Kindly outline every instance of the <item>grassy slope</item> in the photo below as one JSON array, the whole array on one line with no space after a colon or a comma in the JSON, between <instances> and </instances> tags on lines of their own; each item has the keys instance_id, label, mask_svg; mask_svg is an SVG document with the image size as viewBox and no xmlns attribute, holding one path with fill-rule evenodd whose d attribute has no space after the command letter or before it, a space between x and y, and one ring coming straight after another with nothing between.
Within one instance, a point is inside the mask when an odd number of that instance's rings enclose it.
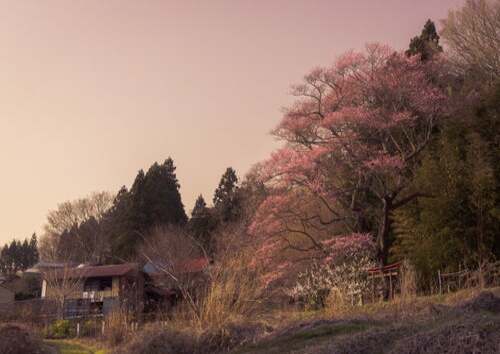
<instances>
[{"instance_id":1,"label":"grassy slope","mask_svg":"<svg viewBox=\"0 0 500 354\"><path fill-rule=\"evenodd\" d=\"M278 336L261 342L256 344L249 345L234 352L238 354L264 353L273 354L280 354L285 352L300 351L306 349L312 345L318 345L333 338L333 337L355 333L368 329L368 325L361 323L348 323L342 324L323 324L310 329L305 330Z\"/></svg>"},{"instance_id":2,"label":"grassy slope","mask_svg":"<svg viewBox=\"0 0 500 354\"><path fill-rule=\"evenodd\" d=\"M105 350L100 350L90 347L78 342L70 340L46 340L45 342L50 346L57 349L59 354L106 354Z\"/></svg>"},{"instance_id":3,"label":"grassy slope","mask_svg":"<svg viewBox=\"0 0 500 354\"><path fill-rule=\"evenodd\" d=\"M258 342L236 350L234 354L265 354L292 353L297 354L356 353L400 353L440 352L457 347L451 353L464 347L483 349L483 352L491 352L487 348L495 346L499 339L497 335L500 331L500 312L496 309L472 309L466 310L458 305L478 294L463 292L446 296L437 296L426 298L420 298L408 303L388 303L366 306L336 319L319 313L320 320L308 320L281 330ZM500 296L500 289L492 289L496 296Z\"/></svg>"}]
</instances>

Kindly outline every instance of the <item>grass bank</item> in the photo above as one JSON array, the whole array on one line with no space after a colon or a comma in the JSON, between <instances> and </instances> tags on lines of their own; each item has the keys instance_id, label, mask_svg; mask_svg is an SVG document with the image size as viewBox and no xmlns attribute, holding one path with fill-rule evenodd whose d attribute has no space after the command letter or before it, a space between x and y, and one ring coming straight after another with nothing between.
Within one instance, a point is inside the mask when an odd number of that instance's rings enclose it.
<instances>
[{"instance_id":1,"label":"grass bank","mask_svg":"<svg viewBox=\"0 0 500 354\"><path fill-rule=\"evenodd\" d=\"M51 347L57 350L57 354L108 354L104 349L98 349L78 341L74 340L46 340L45 343Z\"/></svg>"}]
</instances>

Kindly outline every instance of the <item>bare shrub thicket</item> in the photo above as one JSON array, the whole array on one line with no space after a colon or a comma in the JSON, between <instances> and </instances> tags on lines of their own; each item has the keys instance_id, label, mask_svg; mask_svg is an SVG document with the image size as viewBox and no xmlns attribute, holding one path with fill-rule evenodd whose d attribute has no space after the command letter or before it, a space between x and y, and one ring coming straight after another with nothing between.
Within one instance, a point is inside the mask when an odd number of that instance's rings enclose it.
<instances>
[{"instance_id":1,"label":"bare shrub thicket","mask_svg":"<svg viewBox=\"0 0 500 354\"><path fill-rule=\"evenodd\" d=\"M218 242L216 256L212 260L198 242L183 230L169 227L157 228L145 244L142 253L145 259L155 263L157 269L170 284L180 290L183 301L176 306L168 321L162 327L142 332L123 350L128 353L156 353L160 345L166 349L160 353L168 352L169 348L176 353L196 353L217 352L235 347L262 333L264 326L256 324L254 320L262 304L263 288L260 283L259 266L252 261L254 253L250 243L246 241L244 236L238 233L243 229L237 225L228 225L222 233L216 235ZM201 272L191 273L185 271L186 259L206 259L205 266Z\"/></svg>"},{"instance_id":2,"label":"bare shrub thicket","mask_svg":"<svg viewBox=\"0 0 500 354\"><path fill-rule=\"evenodd\" d=\"M500 29L500 0L467 0L464 6L458 10L451 10L446 19L442 21L443 28L441 34L448 46L447 51L452 53L452 56L460 68L464 71L471 71L477 74L482 74L488 79L498 79L500 76L500 39L499 33Z\"/></svg>"},{"instance_id":3,"label":"bare shrub thicket","mask_svg":"<svg viewBox=\"0 0 500 354\"><path fill-rule=\"evenodd\" d=\"M84 261L102 262L109 247L109 241L101 229L100 222L113 203L114 195L108 192L95 192L86 197L70 201L63 202L57 206L57 209L49 211L45 225L43 235L40 239L39 250L41 258L46 261L66 261L67 259L78 258ZM77 245L77 247L70 247L75 245L63 245L62 235L66 232L73 230L80 225L87 223L86 228L88 229L85 234L77 233L72 235L72 239Z\"/></svg>"},{"instance_id":4,"label":"bare shrub thicket","mask_svg":"<svg viewBox=\"0 0 500 354\"><path fill-rule=\"evenodd\" d=\"M250 266L250 256L241 251L241 253L232 255L226 259L222 259L208 270L209 274L209 280L207 286L198 303L200 312L200 327L219 327L229 321L240 321L249 317L257 311L262 299L262 287L259 280L258 268Z\"/></svg>"},{"instance_id":5,"label":"bare shrub thicket","mask_svg":"<svg viewBox=\"0 0 500 354\"><path fill-rule=\"evenodd\" d=\"M129 327L131 322L129 314L123 310L116 310L109 314L105 317L104 328L104 338L111 346L115 346L120 344L127 340L130 334L130 329Z\"/></svg>"},{"instance_id":6,"label":"bare shrub thicket","mask_svg":"<svg viewBox=\"0 0 500 354\"><path fill-rule=\"evenodd\" d=\"M234 235L240 229L236 226L232 228L228 227L224 233L216 236L219 240L219 256L214 260L210 259L207 253L198 241L181 229L169 227L157 228L148 239L142 253L145 259L154 263L159 272L163 274L165 279L169 280L172 287L178 288L185 302L176 308L175 316L179 321L188 322L199 329L210 327L217 327L229 321L240 319L254 312L262 295L262 288L259 283L258 265L252 264L252 255L251 248L243 243L241 235ZM205 259L206 267L199 272L186 272L186 261L191 259Z\"/></svg>"},{"instance_id":7,"label":"bare shrub thicket","mask_svg":"<svg viewBox=\"0 0 500 354\"><path fill-rule=\"evenodd\" d=\"M161 276L162 287L175 288L179 290L185 302L188 311L194 316L199 318L199 310L197 302L197 293L205 280L205 276L199 272L190 272L188 268L189 266L189 260L198 259L204 259L207 264L209 263L208 256L203 247L190 234L180 227L168 226L155 228L145 240L141 253L145 260L152 263Z\"/></svg>"}]
</instances>

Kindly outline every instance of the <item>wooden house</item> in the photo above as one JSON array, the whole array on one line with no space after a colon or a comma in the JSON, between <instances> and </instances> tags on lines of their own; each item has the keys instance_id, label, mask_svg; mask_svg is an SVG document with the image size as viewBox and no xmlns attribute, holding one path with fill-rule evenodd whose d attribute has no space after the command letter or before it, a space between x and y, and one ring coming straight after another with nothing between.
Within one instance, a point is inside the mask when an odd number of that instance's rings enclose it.
<instances>
[{"instance_id":1,"label":"wooden house","mask_svg":"<svg viewBox=\"0 0 500 354\"><path fill-rule=\"evenodd\" d=\"M42 274L42 283L41 298L49 300L58 300L64 292L64 317L68 318L94 314L95 315L105 315L119 309L135 314L141 314L144 294L144 281L143 274L138 265L134 263L93 266L81 266L73 268L61 268L48 271Z\"/></svg>"}]
</instances>

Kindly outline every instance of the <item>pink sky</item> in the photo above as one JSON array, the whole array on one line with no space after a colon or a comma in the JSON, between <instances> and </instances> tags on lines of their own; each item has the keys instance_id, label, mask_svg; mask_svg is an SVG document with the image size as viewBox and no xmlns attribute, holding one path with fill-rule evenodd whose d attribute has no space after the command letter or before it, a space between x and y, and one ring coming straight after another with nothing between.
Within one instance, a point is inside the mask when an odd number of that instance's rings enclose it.
<instances>
[{"instance_id":1,"label":"pink sky","mask_svg":"<svg viewBox=\"0 0 500 354\"><path fill-rule=\"evenodd\" d=\"M276 144L269 132L280 120L280 108L290 102L287 89L314 66L327 64L346 49L361 48L367 42L380 41L399 49L407 47L410 37L419 33L427 18L437 20L444 17L449 9L461 4L464 0L329 0L179 1L141 0L0 0L0 159L2 166L0 181L0 244L14 237L23 238L41 230L48 210L56 208L59 202L77 198L99 190L117 191L121 185L130 185L138 170L171 156L176 163L183 201L189 213L197 195L201 193L210 201L221 174L227 166L233 166L242 177L252 164L266 157Z\"/></svg>"}]
</instances>

